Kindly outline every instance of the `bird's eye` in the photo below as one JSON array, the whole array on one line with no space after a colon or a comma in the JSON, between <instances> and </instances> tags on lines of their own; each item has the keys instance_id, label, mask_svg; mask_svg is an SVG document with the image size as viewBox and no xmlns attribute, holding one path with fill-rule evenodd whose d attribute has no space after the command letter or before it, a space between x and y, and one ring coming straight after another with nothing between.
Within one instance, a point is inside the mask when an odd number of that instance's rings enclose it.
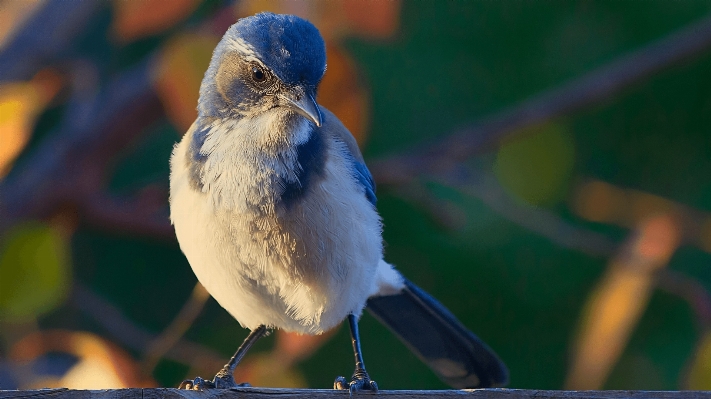
<instances>
[{"instance_id":1,"label":"bird's eye","mask_svg":"<svg viewBox=\"0 0 711 399\"><path fill-rule=\"evenodd\" d=\"M265 71L261 68L257 66L252 66L252 77L255 82L259 82L260 83L265 81L267 77Z\"/></svg>"}]
</instances>

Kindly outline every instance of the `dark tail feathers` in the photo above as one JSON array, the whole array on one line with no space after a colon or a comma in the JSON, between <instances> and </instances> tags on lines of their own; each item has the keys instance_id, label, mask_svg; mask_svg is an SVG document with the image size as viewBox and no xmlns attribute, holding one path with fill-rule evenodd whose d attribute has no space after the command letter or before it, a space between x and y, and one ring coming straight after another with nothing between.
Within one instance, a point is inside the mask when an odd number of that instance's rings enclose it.
<instances>
[{"instance_id":1,"label":"dark tail feathers","mask_svg":"<svg viewBox=\"0 0 711 399\"><path fill-rule=\"evenodd\" d=\"M508 383L508 370L495 353L482 341L459 322L452 313L430 295L406 279L405 287L399 295L373 297L368 300L367 308L373 316L389 328L409 349L435 372L442 381L456 389L494 387L503 386Z\"/></svg>"}]
</instances>

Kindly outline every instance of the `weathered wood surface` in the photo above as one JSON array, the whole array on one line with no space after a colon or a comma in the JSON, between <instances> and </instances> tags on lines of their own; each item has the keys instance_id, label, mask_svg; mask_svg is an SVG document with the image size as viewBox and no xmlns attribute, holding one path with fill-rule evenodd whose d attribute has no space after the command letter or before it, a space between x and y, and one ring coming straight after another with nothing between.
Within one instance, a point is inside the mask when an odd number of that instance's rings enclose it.
<instances>
[{"instance_id":1,"label":"weathered wood surface","mask_svg":"<svg viewBox=\"0 0 711 399\"><path fill-rule=\"evenodd\" d=\"M242 388L230 390L212 390L204 392L177 390L173 388L133 388L131 389L99 390L80 390L58 389L26 390L20 391L0 390L0 399L38 398L43 399L122 399L126 398L157 399L163 398L172 399L254 399L277 398L283 399L320 398L349 398L349 392L324 389L288 389L266 388ZM667 399L687 399L692 398L711 399L711 391L569 391L506 389L480 389L471 390L382 390L377 393L359 393L352 396L385 396L390 399L409 398L426 398L430 399L443 398L510 399L609 399L632 398Z\"/></svg>"}]
</instances>

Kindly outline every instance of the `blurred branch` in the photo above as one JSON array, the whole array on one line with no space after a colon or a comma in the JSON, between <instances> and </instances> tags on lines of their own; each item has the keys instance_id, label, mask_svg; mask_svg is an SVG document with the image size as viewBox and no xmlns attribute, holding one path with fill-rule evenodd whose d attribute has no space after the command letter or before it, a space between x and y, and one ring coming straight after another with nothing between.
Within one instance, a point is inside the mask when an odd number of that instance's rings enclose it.
<instances>
[{"instance_id":1,"label":"blurred branch","mask_svg":"<svg viewBox=\"0 0 711 399\"><path fill-rule=\"evenodd\" d=\"M658 272L656 284L658 288L669 293L677 296L686 301L694 312L701 325L702 332L711 330L711 295L707 289L699 282L694 279L679 272L663 269Z\"/></svg>"},{"instance_id":2,"label":"blurred branch","mask_svg":"<svg viewBox=\"0 0 711 399\"><path fill-rule=\"evenodd\" d=\"M162 106L151 86L151 73L152 59L148 58L143 62L124 72L109 82L104 90L87 98L83 93L75 93L69 103L65 118L55 132L51 133L25 160L17 165L0 185L0 232L20 219L47 218L62 204L73 204L79 208L85 207L95 215L104 217L105 221L112 216L109 209L97 211L97 204L109 204L103 193L103 187L109 167L119 153L143 135L146 126L159 119L163 114ZM138 230L137 226L124 223L126 229ZM123 214L121 208L113 212L114 216ZM166 230L153 226L155 232ZM169 228L166 216L165 225Z\"/></svg>"},{"instance_id":3,"label":"blurred branch","mask_svg":"<svg viewBox=\"0 0 711 399\"><path fill-rule=\"evenodd\" d=\"M680 380L684 389L710 389L711 385L709 374L711 362L711 295L701 282L680 272L667 269L662 269L657 273L656 286L660 289L685 300L693 311L699 324L699 335L696 345L686 366L682 370Z\"/></svg>"},{"instance_id":4,"label":"blurred branch","mask_svg":"<svg viewBox=\"0 0 711 399\"><path fill-rule=\"evenodd\" d=\"M601 223L616 225L632 229L651 216L661 214L672 214L681 223L683 244L693 245L707 252L711 252L711 214L675 201L650 193L629 188L624 188L597 180L588 180L578 185L573 191L571 206L576 215L586 220Z\"/></svg>"},{"instance_id":5,"label":"blurred branch","mask_svg":"<svg viewBox=\"0 0 711 399\"><path fill-rule=\"evenodd\" d=\"M150 84L150 59L116 78L104 92L88 103L78 105L57 133L43 144L24 165L24 169L0 184L0 230L20 218L46 217L62 202L78 202L81 213L90 223L154 237L173 237L172 230L162 216L140 206L138 201L111 198L101 191L100 182L113 155L138 137L145 126L162 115L160 103ZM701 53L711 47L711 18L706 18L643 48L632 52L558 88L547 91L488 118L477 125L454 134L429 148L370 162L371 171L379 184L405 184L419 174L446 172L462 161L521 131L527 126L537 124L599 102L675 63ZM551 226L561 226L550 222L550 216L538 216L539 223L531 223L530 212L524 211L516 216L507 211L511 220L551 238ZM477 190L476 196L503 211L500 193L487 193L470 187L468 191ZM611 247L604 240L594 239L587 252L603 254ZM561 243L567 247L575 247L580 240L576 238ZM88 200L75 201L82 196ZM77 120L86 122L83 126Z\"/></svg>"},{"instance_id":6,"label":"blurred branch","mask_svg":"<svg viewBox=\"0 0 711 399\"><path fill-rule=\"evenodd\" d=\"M103 192L90 197L79 199L82 205L82 216L88 224L109 231L130 234L137 234L143 236L175 241L175 234L173 228L170 224L166 205L168 196L145 200L139 195L133 198L122 198L108 195Z\"/></svg>"},{"instance_id":7,"label":"blurred branch","mask_svg":"<svg viewBox=\"0 0 711 399\"><path fill-rule=\"evenodd\" d=\"M412 184L394 188L393 193L403 198L412 203L420 209L436 224L438 228L446 230L458 230L466 226L467 220L465 212L455 204L437 197L423 184Z\"/></svg>"},{"instance_id":8,"label":"blurred branch","mask_svg":"<svg viewBox=\"0 0 711 399\"><path fill-rule=\"evenodd\" d=\"M97 295L81 284L75 282L71 302L74 307L89 315L96 321L118 342L127 347L140 352L145 352L156 338L153 334L136 325L124 316L120 310L112 304ZM222 367L224 360L222 356L212 350L197 344L182 340L178 340L173 347L166 352L165 357L171 360L188 365L204 372L211 372Z\"/></svg>"},{"instance_id":9,"label":"blurred branch","mask_svg":"<svg viewBox=\"0 0 711 399\"><path fill-rule=\"evenodd\" d=\"M142 368L145 375L150 375L160 359L172 348L179 342L181 338L190 327L202 311L210 295L204 287L198 282L195 286L189 299L185 303L177 315L173 320L169 326L165 328L161 334L155 338L148 344L144 354L144 358Z\"/></svg>"},{"instance_id":10,"label":"blurred branch","mask_svg":"<svg viewBox=\"0 0 711 399\"><path fill-rule=\"evenodd\" d=\"M474 125L434 143L420 147L406 153L368 162L376 183L384 185L399 185L411 182L416 176L424 174L438 174L451 169L459 162L487 150L524 131L526 127L541 124L550 120L599 103L648 78L656 73L680 62L701 54L711 49L711 16L690 24L666 37L622 56L580 77L558 87L533 96L519 104L495 114Z\"/></svg>"},{"instance_id":11,"label":"blurred branch","mask_svg":"<svg viewBox=\"0 0 711 399\"><path fill-rule=\"evenodd\" d=\"M478 199L500 216L521 227L547 239L561 247L582 252L591 256L608 258L620 245L603 234L577 226L565 220L554 212L528 204L521 200L516 200L503 189L494 176L476 167L461 167L451 173L439 176L439 182L457 190L465 195ZM449 203L434 196L431 192L420 185L396 186L395 192L413 201L425 211L440 227L452 230L460 228L466 223L464 211Z\"/></svg>"},{"instance_id":12,"label":"blurred branch","mask_svg":"<svg viewBox=\"0 0 711 399\"><path fill-rule=\"evenodd\" d=\"M562 247L582 252L594 256L609 257L619 245L602 234L578 227L568 222L553 212L527 204L522 201L517 201L507 194L492 175L476 168L466 168L461 167L454 173L443 176L443 182L459 190L465 194L479 199L492 210L506 219L524 228L548 239Z\"/></svg>"},{"instance_id":13,"label":"blurred branch","mask_svg":"<svg viewBox=\"0 0 711 399\"><path fill-rule=\"evenodd\" d=\"M71 63L65 65L74 76L74 93L68 104L61 125L42 142L0 182L0 233L21 219L47 218L59 209L71 209L86 223L117 231L145 236L174 240L173 230L168 221L167 196L146 200L140 193L134 198L118 198L106 192L105 182L118 155L143 136L148 126L164 116L163 106L153 87L155 55L151 55L105 84L100 92L92 82L98 78L90 63ZM104 3L53 0L47 3L31 17L16 36L0 54L0 79L20 79L27 73L57 59L59 53L72 44L95 13L105 7ZM234 20L231 4L216 9L212 16L202 23L200 29L223 33ZM40 56L34 56L34 46L39 46ZM40 37L42 43L33 43Z\"/></svg>"},{"instance_id":14,"label":"blurred branch","mask_svg":"<svg viewBox=\"0 0 711 399\"><path fill-rule=\"evenodd\" d=\"M46 2L30 16L7 43L0 50L0 81L14 81L27 80L45 66L56 61L69 53L71 48L75 45L79 36L97 13L106 6L106 2L73 0L51 0Z\"/></svg>"}]
</instances>

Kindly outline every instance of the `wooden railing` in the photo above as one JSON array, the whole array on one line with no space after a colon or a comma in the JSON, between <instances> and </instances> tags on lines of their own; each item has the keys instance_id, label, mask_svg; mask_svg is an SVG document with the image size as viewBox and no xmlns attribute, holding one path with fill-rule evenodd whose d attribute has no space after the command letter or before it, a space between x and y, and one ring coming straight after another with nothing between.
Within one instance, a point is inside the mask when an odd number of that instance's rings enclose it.
<instances>
[{"instance_id":1,"label":"wooden railing","mask_svg":"<svg viewBox=\"0 0 711 399\"><path fill-rule=\"evenodd\" d=\"M45 399L121 399L125 398L160 399L184 398L189 399L212 398L239 399L259 399L272 398L289 399L314 398L318 399L333 398L349 398L349 392L326 389L243 388L228 390L188 391L171 388L131 388L129 389L88 390L52 389L4 391L0 389L0 399L38 398ZM647 398L652 399L688 399L695 398L711 399L711 391L575 391L514 389L497 389L458 390L382 390L376 393L365 392L355 393L350 397L363 396L373 397L378 395L389 399L412 398L432 399L443 398L512 399L595 399Z\"/></svg>"}]
</instances>

